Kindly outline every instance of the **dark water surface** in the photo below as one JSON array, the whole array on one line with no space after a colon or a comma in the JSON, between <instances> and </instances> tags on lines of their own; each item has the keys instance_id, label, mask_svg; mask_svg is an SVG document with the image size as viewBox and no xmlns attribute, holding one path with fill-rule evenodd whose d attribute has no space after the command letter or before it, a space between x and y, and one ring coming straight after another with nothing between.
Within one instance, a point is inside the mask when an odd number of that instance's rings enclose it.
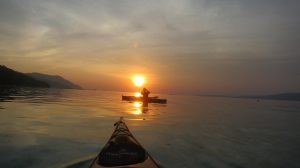
<instances>
[{"instance_id":1,"label":"dark water surface","mask_svg":"<svg viewBox=\"0 0 300 168\"><path fill-rule=\"evenodd\" d=\"M84 167L89 164L91 159L99 152L110 136L113 131L113 124L118 120L120 116L124 116L127 124L135 136L154 158L162 165L169 168L184 167L195 167L212 168L216 167L235 168L250 168L254 167L269 168L283 167L300 168L300 102L284 101L271 101L263 100L259 102L253 99L238 99L194 96L164 95L158 95L168 99L168 105L151 104L148 109L142 109L139 104L122 102L121 95L127 93L79 90L19 89L1 90L0 103L0 167L10 168L15 167L32 167L36 168L45 167Z\"/></svg>"}]
</instances>

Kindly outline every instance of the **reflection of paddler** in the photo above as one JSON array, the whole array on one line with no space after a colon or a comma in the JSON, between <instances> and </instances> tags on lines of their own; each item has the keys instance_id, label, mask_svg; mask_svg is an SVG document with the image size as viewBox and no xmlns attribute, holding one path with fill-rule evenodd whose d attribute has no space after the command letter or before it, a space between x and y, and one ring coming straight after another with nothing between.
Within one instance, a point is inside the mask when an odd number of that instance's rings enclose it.
<instances>
[{"instance_id":1,"label":"reflection of paddler","mask_svg":"<svg viewBox=\"0 0 300 168\"><path fill-rule=\"evenodd\" d=\"M143 95L143 107L147 107L148 105L148 95L150 94L150 90L149 92L146 88L143 88L142 92L141 90L141 94Z\"/></svg>"}]
</instances>

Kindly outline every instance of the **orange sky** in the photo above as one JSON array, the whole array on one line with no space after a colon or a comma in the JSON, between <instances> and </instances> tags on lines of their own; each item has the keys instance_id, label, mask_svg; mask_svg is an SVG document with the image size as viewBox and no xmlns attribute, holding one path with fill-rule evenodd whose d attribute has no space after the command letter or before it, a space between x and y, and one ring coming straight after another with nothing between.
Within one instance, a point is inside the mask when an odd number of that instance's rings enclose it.
<instances>
[{"instance_id":1,"label":"orange sky","mask_svg":"<svg viewBox=\"0 0 300 168\"><path fill-rule=\"evenodd\" d=\"M60 75L88 89L96 89L126 91L136 90L129 79L134 74L144 74L148 81L146 85L152 92L200 94L259 94L300 91L299 39L297 35L300 28L298 2L282 3L271 1L225 1L218 0L212 1L165 1L158 3L154 1L124 1L120 2L106 1L78 1L74 2L64 1L11 1L0 1L0 63L21 72L36 72Z\"/></svg>"}]
</instances>

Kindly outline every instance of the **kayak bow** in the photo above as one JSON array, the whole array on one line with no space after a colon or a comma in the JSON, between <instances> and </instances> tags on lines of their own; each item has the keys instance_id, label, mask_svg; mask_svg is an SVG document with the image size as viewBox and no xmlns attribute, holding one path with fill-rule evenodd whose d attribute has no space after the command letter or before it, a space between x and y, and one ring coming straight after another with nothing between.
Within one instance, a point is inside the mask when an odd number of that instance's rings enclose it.
<instances>
[{"instance_id":1,"label":"kayak bow","mask_svg":"<svg viewBox=\"0 0 300 168\"><path fill-rule=\"evenodd\" d=\"M114 124L116 128L115 129L112 135L104 147L98 155L91 164L90 168L116 167L123 168L137 167L142 168L159 168L158 164L156 163L148 153L134 137L129 130L127 126L123 120L122 116L119 121Z\"/></svg>"}]
</instances>

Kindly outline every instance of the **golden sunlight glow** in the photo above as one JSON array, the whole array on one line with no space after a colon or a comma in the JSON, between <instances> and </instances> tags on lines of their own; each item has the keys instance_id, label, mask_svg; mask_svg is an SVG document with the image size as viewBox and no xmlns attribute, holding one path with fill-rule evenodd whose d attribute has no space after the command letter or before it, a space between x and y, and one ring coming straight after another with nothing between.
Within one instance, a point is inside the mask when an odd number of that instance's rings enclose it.
<instances>
[{"instance_id":1,"label":"golden sunlight glow","mask_svg":"<svg viewBox=\"0 0 300 168\"><path fill-rule=\"evenodd\" d=\"M133 95L136 97L141 97L142 96L140 92L137 92Z\"/></svg>"},{"instance_id":2,"label":"golden sunlight glow","mask_svg":"<svg viewBox=\"0 0 300 168\"><path fill-rule=\"evenodd\" d=\"M134 107L141 107L142 105L142 103L138 102L134 102L133 106L134 104Z\"/></svg>"},{"instance_id":3,"label":"golden sunlight glow","mask_svg":"<svg viewBox=\"0 0 300 168\"><path fill-rule=\"evenodd\" d=\"M132 82L136 85L135 86L139 87L143 86L143 85L145 82L145 78L144 77L140 75L135 75L137 76L134 76L132 80L134 81Z\"/></svg>"},{"instance_id":4,"label":"golden sunlight glow","mask_svg":"<svg viewBox=\"0 0 300 168\"><path fill-rule=\"evenodd\" d=\"M137 115L141 115L142 113L142 108L141 110L142 104L141 102L134 102L133 104L134 108L131 112L131 114Z\"/></svg>"},{"instance_id":5,"label":"golden sunlight glow","mask_svg":"<svg viewBox=\"0 0 300 168\"><path fill-rule=\"evenodd\" d=\"M141 109L137 109L134 111L132 111L132 114L137 115L141 115L142 114L142 110Z\"/></svg>"}]
</instances>

